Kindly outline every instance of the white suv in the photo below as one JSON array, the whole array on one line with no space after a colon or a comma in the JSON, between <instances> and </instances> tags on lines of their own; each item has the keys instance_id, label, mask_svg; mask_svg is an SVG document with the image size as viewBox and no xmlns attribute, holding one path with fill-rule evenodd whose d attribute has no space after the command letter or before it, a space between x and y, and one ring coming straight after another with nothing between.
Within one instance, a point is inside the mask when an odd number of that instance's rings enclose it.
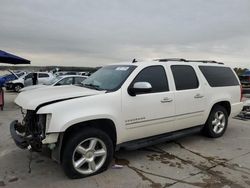
<instances>
[{"instance_id":1,"label":"white suv","mask_svg":"<svg viewBox=\"0 0 250 188\"><path fill-rule=\"evenodd\" d=\"M240 82L232 69L220 63L212 61L190 61L183 59L161 59L156 61L113 64L100 69L84 81L82 87L76 86L65 86L39 90L32 90L19 94L15 101L27 115L22 122L12 121L10 128L11 134L17 145L22 148L30 147L35 151L41 151L42 146L48 146L52 151L52 158L61 163L67 176L71 178L85 177L99 173L107 169L113 157L114 151L121 148L134 149L161 142L199 131L210 137L215 138L222 136L226 130L228 123L228 117L237 115L242 109Z\"/></svg>"}]
</instances>

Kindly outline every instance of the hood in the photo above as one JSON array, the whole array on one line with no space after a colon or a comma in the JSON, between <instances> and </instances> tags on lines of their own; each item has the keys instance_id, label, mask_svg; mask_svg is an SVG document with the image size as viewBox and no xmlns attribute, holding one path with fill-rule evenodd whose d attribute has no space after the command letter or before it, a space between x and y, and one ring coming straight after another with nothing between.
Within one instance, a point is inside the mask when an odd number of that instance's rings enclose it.
<instances>
[{"instance_id":1,"label":"hood","mask_svg":"<svg viewBox=\"0 0 250 188\"><path fill-rule=\"evenodd\" d=\"M49 86L44 85L40 84L38 85L34 85L25 87L20 90L20 92L27 91L40 88L49 87Z\"/></svg>"},{"instance_id":2,"label":"hood","mask_svg":"<svg viewBox=\"0 0 250 188\"><path fill-rule=\"evenodd\" d=\"M10 72L17 80L18 76L11 70L8 70L8 72Z\"/></svg>"},{"instance_id":3,"label":"hood","mask_svg":"<svg viewBox=\"0 0 250 188\"><path fill-rule=\"evenodd\" d=\"M20 77L14 80L8 81L11 83L24 83L24 78L22 77Z\"/></svg>"},{"instance_id":4,"label":"hood","mask_svg":"<svg viewBox=\"0 0 250 188\"><path fill-rule=\"evenodd\" d=\"M33 110L34 110L40 105L47 103L65 100L68 99L78 97L83 97L87 96L101 94L106 92L104 91L99 91L92 89L70 85L71 86L67 86L47 87L39 89L34 89L29 91L21 92L17 97L15 100L15 103L24 109Z\"/></svg>"}]
</instances>

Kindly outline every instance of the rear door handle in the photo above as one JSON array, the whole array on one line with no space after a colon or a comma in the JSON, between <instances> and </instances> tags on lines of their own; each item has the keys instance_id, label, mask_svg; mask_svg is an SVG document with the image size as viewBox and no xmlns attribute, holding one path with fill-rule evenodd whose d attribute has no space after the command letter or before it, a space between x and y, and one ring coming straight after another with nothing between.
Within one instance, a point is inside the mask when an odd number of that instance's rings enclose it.
<instances>
[{"instance_id":1,"label":"rear door handle","mask_svg":"<svg viewBox=\"0 0 250 188\"><path fill-rule=\"evenodd\" d=\"M197 94L193 97L196 98L203 98L204 96L205 95Z\"/></svg>"},{"instance_id":2,"label":"rear door handle","mask_svg":"<svg viewBox=\"0 0 250 188\"><path fill-rule=\"evenodd\" d=\"M173 99L166 97L167 98L163 98L161 101L161 103L163 103L172 102L173 100Z\"/></svg>"}]
</instances>

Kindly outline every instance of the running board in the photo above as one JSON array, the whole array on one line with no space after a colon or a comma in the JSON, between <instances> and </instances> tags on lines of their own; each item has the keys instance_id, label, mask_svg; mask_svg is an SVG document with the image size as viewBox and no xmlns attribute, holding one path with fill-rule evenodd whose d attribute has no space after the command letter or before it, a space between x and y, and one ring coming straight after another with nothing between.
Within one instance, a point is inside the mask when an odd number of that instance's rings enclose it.
<instances>
[{"instance_id":1,"label":"running board","mask_svg":"<svg viewBox=\"0 0 250 188\"><path fill-rule=\"evenodd\" d=\"M154 136L140 139L126 142L124 143L119 144L116 146L116 150L122 149L129 150L134 150L145 147L158 144L161 143L177 139L185 136L194 134L202 131L203 126L198 126L194 127L176 131Z\"/></svg>"}]
</instances>

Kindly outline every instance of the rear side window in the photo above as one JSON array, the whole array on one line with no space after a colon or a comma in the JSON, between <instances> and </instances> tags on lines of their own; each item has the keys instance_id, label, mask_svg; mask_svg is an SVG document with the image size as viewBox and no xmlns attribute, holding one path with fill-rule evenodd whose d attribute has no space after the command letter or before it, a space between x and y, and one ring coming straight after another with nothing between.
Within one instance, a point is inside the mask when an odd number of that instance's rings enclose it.
<instances>
[{"instance_id":1,"label":"rear side window","mask_svg":"<svg viewBox=\"0 0 250 188\"><path fill-rule=\"evenodd\" d=\"M208 82L211 87L217 87L230 86L234 86L239 85L239 83L236 77L231 68L227 67L208 66L207 66L199 66L199 68Z\"/></svg>"},{"instance_id":2,"label":"rear side window","mask_svg":"<svg viewBox=\"0 0 250 188\"><path fill-rule=\"evenodd\" d=\"M39 78L42 78L49 77L49 75L45 73L39 73Z\"/></svg>"},{"instance_id":3,"label":"rear side window","mask_svg":"<svg viewBox=\"0 0 250 188\"><path fill-rule=\"evenodd\" d=\"M194 67L192 67L188 65L172 65L171 68L173 75L175 83L176 89L177 90L183 90L194 89L199 87L199 83L197 77L197 76L193 68Z\"/></svg>"},{"instance_id":4,"label":"rear side window","mask_svg":"<svg viewBox=\"0 0 250 188\"><path fill-rule=\"evenodd\" d=\"M152 89L151 93L162 92L169 91L169 89L166 75L165 70L163 66L151 66L146 68L145 68L137 75L132 84L133 84L136 82L147 82L151 84L152 85Z\"/></svg>"}]
</instances>

